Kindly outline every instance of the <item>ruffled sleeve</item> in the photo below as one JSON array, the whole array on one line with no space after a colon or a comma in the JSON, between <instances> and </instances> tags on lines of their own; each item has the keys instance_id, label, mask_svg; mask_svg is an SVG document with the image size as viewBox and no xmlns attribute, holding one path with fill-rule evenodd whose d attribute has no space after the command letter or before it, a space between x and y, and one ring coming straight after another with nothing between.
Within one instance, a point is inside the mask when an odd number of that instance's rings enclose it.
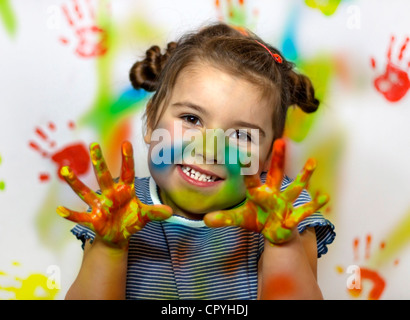
<instances>
[{"instance_id":1,"label":"ruffled sleeve","mask_svg":"<svg viewBox=\"0 0 410 320\"><path fill-rule=\"evenodd\" d=\"M306 228L310 227L314 227L316 235L317 244L317 248L318 258L327 253L328 249L328 245L334 241L336 234L334 230L335 229L334 225L321 214L320 213L316 213L306 218L297 226L299 233L302 233Z\"/></svg>"},{"instance_id":2,"label":"ruffled sleeve","mask_svg":"<svg viewBox=\"0 0 410 320\"><path fill-rule=\"evenodd\" d=\"M90 229L84 226L77 224L71 231L76 237L79 241L80 239L82 243L82 248L84 249L85 244L87 240L90 240L90 243L92 243L95 237L95 233Z\"/></svg>"},{"instance_id":3,"label":"ruffled sleeve","mask_svg":"<svg viewBox=\"0 0 410 320\"><path fill-rule=\"evenodd\" d=\"M316 235L317 242L317 246L318 258L319 258L328 251L328 245L334 241L336 234L334 230L335 229L334 225L319 212L316 212L299 223L298 228L299 233L302 233L305 229L310 227L314 227ZM309 194L306 190L303 190L299 197L296 200L293 205L297 207L311 201L311 198Z\"/></svg>"}]
</instances>

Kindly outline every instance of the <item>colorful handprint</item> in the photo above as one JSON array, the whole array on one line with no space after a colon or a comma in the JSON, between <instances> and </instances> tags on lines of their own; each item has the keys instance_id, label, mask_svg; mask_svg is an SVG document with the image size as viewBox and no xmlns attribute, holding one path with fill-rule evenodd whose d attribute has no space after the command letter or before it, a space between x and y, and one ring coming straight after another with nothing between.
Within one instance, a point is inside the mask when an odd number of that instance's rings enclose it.
<instances>
[{"instance_id":1,"label":"colorful handprint","mask_svg":"<svg viewBox=\"0 0 410 320\"><path fill-rule=\"evenodd\" d=\"M136 197L134 186L135 173L134 166L134 160L132 146L129 142L122 143L122 162L120 178L118 182L114 181L108 169L99 146L96 142L90 145L90 154L97 180L101 189L101 195L94 192L81 182L70 168L66 166L61 169L61 173L75 193L77 193L81 199L91 207L91 212L76 212L61 206L57 208L57 212L66 219L79 223L93 230L105 243L121 248L127 248L130 236L144 227L146 223L151 221L164 220L168 218L172 215L172 209L165 205L156 205L152 206L144 204Z\"/></svg>"},{"instance_id":2,"label":"colorful handprint","mask_svg":"<svg viewBox=\"0 0 410 320\"><path fill-rule=\"evenodd\" d=\"M282 192L280 188L283 177L284 170L285 142L281 138L275 141L273 148L273 156L271 162L271 166L267 175L266 183L263 186L258 175L250 176L244 176L244 180L247 190L247 198L243 206L230 210L217 211L207 214L204 218L205 223L210 227L238 226L248 230L263 234L268 241L273 244L279 244L288 241L292 236L293 231L300 221L314 213L328 202L329 198L326 194L317 194L312 201L296 208L293 207L293 203L304 189L308 182L316 166L315 159L309 159L301 172L291 184Z\"/></svg>"}]
</instances>

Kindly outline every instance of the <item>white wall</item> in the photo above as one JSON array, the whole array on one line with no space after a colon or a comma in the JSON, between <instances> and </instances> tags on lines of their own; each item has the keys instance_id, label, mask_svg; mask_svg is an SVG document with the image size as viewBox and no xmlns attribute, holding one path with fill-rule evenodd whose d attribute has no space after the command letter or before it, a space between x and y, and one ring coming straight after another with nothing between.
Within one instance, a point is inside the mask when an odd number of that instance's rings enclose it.
<instances>
[{"instance_id":1,"label":"white wall","mask_svg":"<svg viewBox=\"0 0 410 320\"><path fill-rule=\"evenodd\" d=\"M81 17L75 14L75 1L7 1L0 15L0 187L0 241L0 298L24 299L45 298L62 299L77 274L82 254L80 244L69 231L73 225L56 215L55 208L59 205L80 209L86 207L57 175L57 163L28 146L34 141L51 155L73 144L88 146L93 140L101 143L113 172L117 172L120 138L128 138L140 152L136 160L138 175L147 175L146 150L141 138L141 114L147 95L143 93L123 112L108 112L115 106L119 96L129 90L128 71L133 62L152 44L162 45L186 31L218 19L233 22L226 10L227 1L220 1L222 8L218 9L213 0L192 1L182 0L175 1L155 0L79 1ZM407 272L410 261L409 240L410 228L409 171L410 149L410 94L405 91L397 102L388 101L374 86L373 80L385 72L391 34L396 37L392 53L392 61L403 70L403 76L407 77L410 50L404 51L402 61L398 61L399 51L410 30L410 22L404 15L410 8L407 1L367 1L341 1L334 13L325 16L326 0L315 2L325 4L323 10L312 8L313 1L247 1L242 5L232 1L237 22L250 28L281 50L285 39L291 39L295 47L297 65L315 78L323 97L322 110L315 115L310 129L302 140L289 133L288 175L294 176L309 156L316 156L319 164L310 188L327 190L333 196L325 215L335 224L337 236L328 253L319 260L318 279L326 299L368 299L373 285L366 272L362 274L363 292L356 298L347 291L348 267L354 264L384 280L386 285L381 291L380 299L409 299L410 278ZM111 33L113 41L102 46L108 48L105 54L85 57L77 52L79 41L74 28L88 27L94 24ZM92 187L97 187L90 168L80 177ZM106 20L94 18L86 3L95 9L99 7ZM60 290L51 290L46 284L55 278L60 280ZM75 25L71 27L61 9L68 7ZM47 142L34 131L40 127L47 135ZM371 234L371 246L366 256L366 238ZM300 128L291 127L289 132L300 133ZM121 133L119 127L126 127L130 131ZM360 240L356 250L353 244L356 238ZM376 69L371 64L372 56L376 62ZM95 38L91 37L86 42L95 43ZM82 52L90 52L90 47L84 47ZM49 126L50 121L56 126L53 131ZM293 53L285 48L285 56Z\"/></svg>"}]
</instances>

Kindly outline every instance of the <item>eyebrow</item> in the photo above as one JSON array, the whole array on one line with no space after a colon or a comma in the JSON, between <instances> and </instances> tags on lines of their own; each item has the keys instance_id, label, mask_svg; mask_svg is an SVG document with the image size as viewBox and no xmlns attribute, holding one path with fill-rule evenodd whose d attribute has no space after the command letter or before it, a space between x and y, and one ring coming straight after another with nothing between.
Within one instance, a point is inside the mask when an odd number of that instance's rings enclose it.
<instances>
[{"instance_id":1,"label":"eyebrow","mask_svg":"<svg viewBox=\"0 0 410 320\"><path fill-rule=\"evenodd\" d=\"M188 107L193 109L206 116L210 113L204 108L194 103L186 101L181 101L183 102L177 102L172 104L171 106L182 107ZM245 128L255 129L259 130L261 136L266 137L266 134L262 128L257 125L243 121L237 121L233 123L235 126Z\"/></svg>"},{"instance_id":2,"label":"eyebrow","mask_svg":"<svg viewBox=\"0 0 410 320\"><path fill-rule=\"evenodd\" d=\"M254 124L242 121L237 121L236 123L235 121L235 125L239 127L243 127L248 128L255 129L259 130L261 136L266 137L266 135L263 129L258 126Z\"/></svg>"},{"instance_id":3,"label":"eyebrow","mask_svg":"<svg viewBox=\"0 0 410 320\"><path fill-rule=\"evenodd\" d=\"M204 115L209 115L208 111L204 108L196 104L190 102L184 101L180 102L177 102L172 104L171 106L182 107L188 107L193 109Z\"/></svg>"}]
</instances>

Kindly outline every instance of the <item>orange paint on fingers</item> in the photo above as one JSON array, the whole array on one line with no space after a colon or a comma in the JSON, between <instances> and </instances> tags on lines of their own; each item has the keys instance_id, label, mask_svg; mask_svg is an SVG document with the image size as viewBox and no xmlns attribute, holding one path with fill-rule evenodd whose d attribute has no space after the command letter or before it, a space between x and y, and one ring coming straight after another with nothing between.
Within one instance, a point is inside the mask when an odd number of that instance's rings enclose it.
<instances>
[{"instance_id":1,"label":"orange paint on fingers","mask_svg":"<svg viewBox=\"0 0 410 320\"><path fill-rule=\"evenodd\" d=\"M130 185L134 183L135 175L135 166L133 152L133 148L131 144L127 141L122 144L122 162L121 171L120 178L121 176L121 181L128 185Z\"/></svg>"},{"instance_id":2,"label":"orange paint on fingers","mask_svg":"<svg viewBox=\"0 0 410 320\"><path fill-rule=\"evenodd\" d=\"M283 179L285 160L285 141L282 139L277 139L274 143L273 148L273 152L270 169L267 174L266 185L275 190L280 190L281 183Z\"/></svg>"}]
</instances>

